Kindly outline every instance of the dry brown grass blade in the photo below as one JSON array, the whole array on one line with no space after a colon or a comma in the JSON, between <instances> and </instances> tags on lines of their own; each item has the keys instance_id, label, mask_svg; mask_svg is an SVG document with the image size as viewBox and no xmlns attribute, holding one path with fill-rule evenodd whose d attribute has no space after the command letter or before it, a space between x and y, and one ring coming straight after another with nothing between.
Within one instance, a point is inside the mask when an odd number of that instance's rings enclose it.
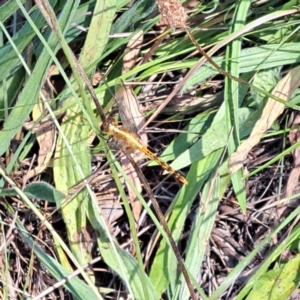
<instances>
[{"instance_id":1,"label":"dry brown grass blade","mask_svg":"<svg viewBox=\"0 0 300 300\"><path fill-rule=\"evenodd\" d=\"M55 128L52 123L42 124L38 131L36 132L37 140L39 145L39 149L38 166L48 165L53 154L56 138L55 132ZM33 120L38 120L43 114L45 110L44 103L40 102L35 105L33 109L32 116ZM48 79L44 83L42 90L44 96L48 101L52 98L52 94L51 90L53 87ZM51 66L49 70L47 77L50 78L52 70L55 70L55 67Z\"/></svg>"},{"instance_id":2,"label":"dry brown grass blade","mask_svg":"<svg viewBox=\"0 0 300 300\"><path fill-rule=\"evenodd\" d=\"M283 104L276 101L271 98L269 98L264 108L260 119L256 123L249 138L242 143L238 148L236 152L232 154L230 158L229 163L230 172L234 173L242 167L243 163L247 157L249 153L254 146L258 144L263 134L271 127L273 123L277 118L283 111L285 107ZM295 90L300 84L300 67L298 66L290 71L277 85L273 90L272 94L279 97L284 100L288 101Z\"/></svg>"}]
</instances>

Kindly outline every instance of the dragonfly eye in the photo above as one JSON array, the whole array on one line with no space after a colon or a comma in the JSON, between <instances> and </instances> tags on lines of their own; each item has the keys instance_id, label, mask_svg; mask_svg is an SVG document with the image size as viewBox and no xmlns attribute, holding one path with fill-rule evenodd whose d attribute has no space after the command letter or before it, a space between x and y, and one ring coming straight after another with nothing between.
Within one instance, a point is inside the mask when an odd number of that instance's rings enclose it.
<instances>
[{"instance_id":1,"label":"dragonfly eye","mask_svg":"<svg viewBox=\"0 0 300 300\"><path fill-rule=\"evenodd\" d=\"M111 130L110 129L109 127L110 127L108 122L106 121L102 123L101 127L101 131L105 133L107 133Z\"/></svg>"},{"instance_id":2,"label":"dragonfly eye","mask_svg":"<svg viewBox=\"0 0 300 300\"><path fill-rule=\"evenodd\" d=\"M118 123L114 118L108 118L102 123L101 127L101 131L102 131L108 134L112 134L111 133L113 129L113 128L117 127Z\"/></svg>"}]
</instances>

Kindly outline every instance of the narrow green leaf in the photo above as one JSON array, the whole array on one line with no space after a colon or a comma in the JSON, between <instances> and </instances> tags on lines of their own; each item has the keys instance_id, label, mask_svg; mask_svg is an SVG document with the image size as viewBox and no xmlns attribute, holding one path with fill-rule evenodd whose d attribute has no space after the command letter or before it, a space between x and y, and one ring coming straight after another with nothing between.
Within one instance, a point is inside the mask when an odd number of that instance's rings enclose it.
<instances>
[{"instance_id":1,"label":"narrow green leaf","mask_svg":"<svg viewBox=\"0 0 300 300\"><path fill-rule=\"evenodd\" d=\"M5 22L9 17L17 11L19 7L16 1L10 0L11 1L6 1L5 4L0 7L0 18L1 22ZM26 2L26 0L22 0L20 1L22 4Z\"/></svg>"},{"instance_id":2,"label":"narrow green leaf","mask_svg":"<svg viewBox=\"0 0 300 300\"><path fill-rule=\"evenodd\" d=\"M193 228L192 227L190 238L189 236L188 248L186 256L186 265L193 276L197 278L203 262L207 249L207 243L211 235L212 230L214 226L216 216L219 203L219 196L225 191L220 191L220 175L214 173L217 172L217 167L211 174L210 178L206 182L202 191L201 202L198 209ZM179 298L189 300L189 295L186 285L181 289Z\"/></svg>"},{"instance_id":3,"label":"narrow green leaf","mask_svg":"<svg viewBox=\"0 0 300 300\"><path fill-rule=\"evenodd\" d=\"M228 136L228 152L230 156L238 147L240 143L239 107L243 100L244 99L239 99L239 88L240 84L230 78L226 77L225 80L225 87L224 92L226 115L226 123L227 131L226 136ZM236 77L239 77L240 63L239 59L235 60L232 58L240 57L241 53L242 39L237 39L229 44L226 49L226 60L228 63L225 70L229 73ZM246 20L251 3L250 1L242 1L237 4L232 24L229 32L233 33L241 29L245 26ZM245 183L243 177L242 170L240 170L232 175L231 179L234 191L243 212L246 212L246 200Z\"/></svg>"},{"instance_id":4,"label":"narrow green leaf","mask_svg":"<svg viewBox=\"0 0 300 300\"><path fill-rule=\"evenodd\" d=\"M145 18L149 17L150 14L155 10L156 6L156 2L153 0L139 0L141 1L136 1L128 10L117 19L112 28L112 34L117 33L125 32L128 31L132 31L135 24L136 23L140 22Z\"/></svg>"}]
</instances>

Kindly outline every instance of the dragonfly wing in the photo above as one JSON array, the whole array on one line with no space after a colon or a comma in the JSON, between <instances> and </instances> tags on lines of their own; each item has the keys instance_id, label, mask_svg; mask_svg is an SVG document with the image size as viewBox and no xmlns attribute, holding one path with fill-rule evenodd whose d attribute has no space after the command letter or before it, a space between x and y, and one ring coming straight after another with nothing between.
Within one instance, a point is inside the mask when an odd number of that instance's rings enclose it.
<instances>
[{"instance_id":1,"label":"dragonfly wing","mask_svg":"<svg viewBox=\"0 0 300 300\"><path fill-rule=\"evenodd\" d=\"M144 145L147 145L148 141L146 133L138 134L138 133L145 123L144 115L140 111L138 102L131 87L130 86L126 86L122 84L119 88L116 94L116 98L123 127L129 131L134 133L138 135Z\"/></svg>"}]
</instances>

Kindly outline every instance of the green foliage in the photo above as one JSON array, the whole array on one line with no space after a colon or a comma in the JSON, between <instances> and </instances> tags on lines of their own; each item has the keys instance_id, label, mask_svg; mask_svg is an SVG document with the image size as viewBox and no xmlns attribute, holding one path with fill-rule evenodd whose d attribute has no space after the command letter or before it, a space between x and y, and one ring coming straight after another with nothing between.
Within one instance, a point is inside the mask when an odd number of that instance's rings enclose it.
<instances>
[{"instance_id":1,"label":"green foliage","mask_svg":"<svg viewBox=\"0 0 300 300\"><path fill-rule=\"evenodd\" d=\"M17 32L4 26L25 1L8 1L0 10L0 25L5 36L0 52L0 115L3 120L3 126L0 132L0 151L7 164L0 183L3 206L12 216L15 212L9 202L10 197L20 197L40 222L51 232L56 258L37 243L23 224L20 216L16 215L16 224L24 241L49 273L59 282L78 269L85 282L77 277L68 280L62 284L76 299L103 298L96 287L98 279L91 270L81 268L93 259L89 243L97 245L101 258L111 272L120 278L120 289L127 292L137 299L161 299L167 294L170 299L188 299L190 295L167 237L147 203L147 196L140 194L131 183L131 187L158 230L148 240L158 241L159 248L152 249L151 259L142 251L149 246L140 243L135 216L131 211L119 174L128 182L128 177L105 147L105 141L99 133L99 117L85 89L85 84L72 56L74 51L90 80L98 69L106 71L105 84L103 80L95 90L105 113L113 106L112 93L120 81L153 82L153 87L165 87L159 81L175 80L190 71L192 76L186 77L181 93L191 98L190 92L197 89L195 103L184 102L180 109L169 107L158 118L167 124L166 114L174 109L170 120L180 121L182 132L169 142L161 157L165 161L172 161L172 167L186 171L189 184L180 188L176 196L171 196L172 203L166 217L175 242L179 244L188 223L190 232L183 244L185 264L199 294L205 300L207 291L196 283L207 252L207 246L217 219L219 202L228 195L229 186L242 211L249 211L246 186L247 180L240 169L235 175L229 173L228 163L231 155L250 134L261 116L269 95L284 74L300 63L298 24L300 15L294 7L298 1L290 1L281 6L280 1L273 1L272 5L247 1L231 2L226 7L216 1L194 7L189 26L199 44L206 47L216 63L233 75L251 81L250 88L229 78L224 80L224 88L211 89L211 78L220 81L218 71L203 58L199 58L193 44L182 31L170 32L170 36L156 45L159 35L152 35L159 18L156 13L156 1L138 0L128 5L130 1L90 1L82 4L78 1L53 1L48 2L57 17L49 25L37 6L28 11L21 10L23 23ZM90 144L96 134L105 153L122 199L133 240L136 256L120 246L98 205L87 179L91 174L91 161ZM47 161L39 183L25 179L23 191L14 185L6 173L12 174L35 149L33 145L38 137L33 128L28 130L14 155L10 155L10 144L25 131L23 127L41 97L50 117L46 120L42 114L34 126L52 119L59 134L53 145L54 160ZM277 261L284 249L283 245L270 248L269 256L248 279L235 299L256 299L263 296L263 299L285 299L299 284L299 256L273 267L270 262ZM281 223L258 244L247 253L227 275L223 283L210 292L210 299L220 299L264 246L298 214L294 213ZM142 29L145 34L141 57L153 50L150 59L142 64L136 63L131 70L122 73L122 59L125 46L134 34ZM43 215L40 207L36 208L30 198L37 198L54 204L61 213L66 231L62 233L69 246L64 243L57 228L53 228ZM53 62L66 83L55 99L50 94L46 101L40 93ZM298 147L299 142L256 167L250 175L265 171L269 165ZM285 107L299 109L299 90L295 90ZM295 228L290 236L285 239L286 248L299 239L299 229ZM280 119L271 128L278 137L282 135ZM70 193L79 182L84 182L87 186L77 193ZM202 13L214 8L217 13L208 14L205 20ZM65 69L69 65L72 69L72 77L68 78ZM57 115L62 112L64 116L59 121ZM12 186L4 190L6 182ZM79 28L88 28L87 34ZM168 194L174 195L171 186ZM203 27L209 30L198 32ZM88 236L91 240L81 240Z\"/></svg>"}]
</instances>

